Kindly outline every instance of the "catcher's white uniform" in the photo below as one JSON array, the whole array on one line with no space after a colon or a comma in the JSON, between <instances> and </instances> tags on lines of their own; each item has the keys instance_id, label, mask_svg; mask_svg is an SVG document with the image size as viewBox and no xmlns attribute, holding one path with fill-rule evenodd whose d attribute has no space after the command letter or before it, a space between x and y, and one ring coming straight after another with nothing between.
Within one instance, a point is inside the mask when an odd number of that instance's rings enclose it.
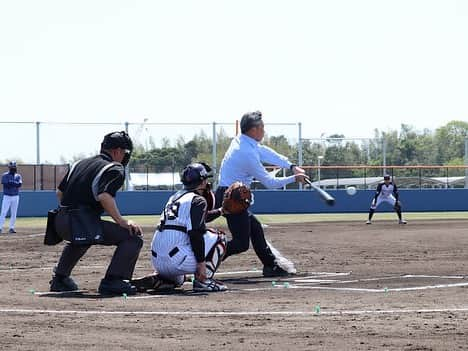
<instances>
[{"instance_id":1,"label":"catcher's white uniform","mask_svg":"<svg viewBox=\"0 0 468 351\"><path fill-rule=\"evenodd\" d=\"M202 231L203 235L203 241L198 249L204 251L200 254L205 258L207 267L207 276L211 278L225 252L225 242L224 235L220 235L207 230L205 226L206 204L206 200L201 196L192 191L182 190L170 197L161 215L161 224L155 232L152 241L152 263L155 269L159 274L163 278L171 280L180 285L183 283L185 274L193 274L196 270L197 260L190 238L190 233L198 231ZM200 205L204 203L203 207L200 211Z\"/></svg>"}]
</instances>

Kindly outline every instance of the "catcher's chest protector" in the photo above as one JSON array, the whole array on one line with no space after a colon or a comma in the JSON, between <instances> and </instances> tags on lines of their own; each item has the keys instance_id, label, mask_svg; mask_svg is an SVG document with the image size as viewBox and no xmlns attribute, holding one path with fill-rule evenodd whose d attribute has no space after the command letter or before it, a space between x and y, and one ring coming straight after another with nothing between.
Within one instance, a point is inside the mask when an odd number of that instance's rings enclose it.
<instances>
[{"instance_id":1,"label":"catcher's chest protector","mask_svg":"<svg viewBox=\"0 0 468 351\"><path fill-rule=\"evenodd\" d=\"M186 192L184 195L179 192L172 196L168 201L164 209L162 216L164 220L164 225L176 225L186 227L188 231L192 229L191 217L190 215L191 205L192 201L196 194L192 192Z\"/></svg>"}]
</instances>

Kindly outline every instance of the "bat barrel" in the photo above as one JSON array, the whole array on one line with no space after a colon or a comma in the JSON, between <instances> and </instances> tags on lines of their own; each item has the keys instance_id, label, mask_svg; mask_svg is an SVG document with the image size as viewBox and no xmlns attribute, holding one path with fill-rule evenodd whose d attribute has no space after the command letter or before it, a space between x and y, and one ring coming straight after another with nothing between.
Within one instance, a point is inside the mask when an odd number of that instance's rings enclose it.
<instances>
[{"instance_id":1,"label":"bat barrel","mask_svg":"<svg viewBox=\"0 0 468 351\"><path fill-rule=\"evenodd\" d=\"M311 188L318 192L318 193L322 200L324 200L329 206L333 206L335 202L335 200L332 196L322 189L314 184L308 179L306 177L305 182L311 186Z\"/></svg>"}]
</instances>

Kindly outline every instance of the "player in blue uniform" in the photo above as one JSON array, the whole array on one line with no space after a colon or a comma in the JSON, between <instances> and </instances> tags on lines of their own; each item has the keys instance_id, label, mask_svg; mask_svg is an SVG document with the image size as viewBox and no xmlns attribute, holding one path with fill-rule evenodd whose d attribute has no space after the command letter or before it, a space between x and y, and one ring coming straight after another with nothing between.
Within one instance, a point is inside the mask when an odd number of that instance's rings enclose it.
<instances>
[{"instance_id":1,"label":"player in blue uniform","mask_svg":"<svg viewBox=\"0 0 468 351\"><path fill-rule=\"evenodd\" d=\"M3 194L3 198L0 217L0 231L1 233L5 220L5 219L9 209L11 214L10 218L9 233L11 234L16 233L15 229L15 225L17 213L19 202L19 189L22 185L22 179L21 175L17 172L17 168L16 161L11 161L8 166L10 171L4 173L2 176Z\"/></svg>"}]
</instances>

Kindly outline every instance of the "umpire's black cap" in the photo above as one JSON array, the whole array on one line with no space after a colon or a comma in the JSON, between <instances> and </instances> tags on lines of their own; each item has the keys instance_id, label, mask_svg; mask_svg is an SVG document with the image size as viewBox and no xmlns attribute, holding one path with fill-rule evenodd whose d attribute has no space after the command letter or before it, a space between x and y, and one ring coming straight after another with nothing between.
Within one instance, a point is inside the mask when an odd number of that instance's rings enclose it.
<instances>
[{"instance_id":1,"label":"umpire's black cap","mask_svg":"<svg viewBox=\"0 0 468 351\"><path fill-rule=\"evenodd\" d=\"M113 132L105 135L103 140L101 144L101 150L109 150L113 149L120 148L131 151L133 151L133 145L132 141L129 136L125 131Z\"/></svg>"},{"instance_id":2,"label":"umpire's black cap","mask_svg":"<svg viewBox=\"0 0 468 351\"><path fill-rule=\"evenodd\" d=\"M246 132L252 128L257 126L261 124L262 122L262 114L259 110L254 112L249 112L243 115L243 116L240 123L241 130L241 134Z\"/></svg>"}]
</instances>

